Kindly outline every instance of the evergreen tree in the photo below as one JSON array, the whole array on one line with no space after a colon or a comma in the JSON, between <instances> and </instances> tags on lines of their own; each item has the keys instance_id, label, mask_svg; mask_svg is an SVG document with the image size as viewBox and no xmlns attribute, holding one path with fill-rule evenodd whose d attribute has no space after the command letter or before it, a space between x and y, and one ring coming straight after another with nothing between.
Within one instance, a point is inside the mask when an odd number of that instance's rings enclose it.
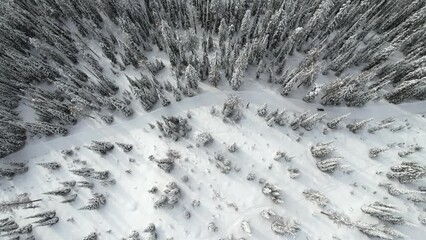
<instances>
[{"instance_id":1,"label":"evergreen tree","mask_svg":"<svg viewBox=\"0 0 426 240\"><path fill-rule=\"evenodd\" d=\"M192 89L196 90L198 89L198 85L200 81L200 77L199 77L198 73L192 65L191 64L186 67L185 74L184 79L185 77L186 88L188 89Z\"/></svg>"}]
</instances>

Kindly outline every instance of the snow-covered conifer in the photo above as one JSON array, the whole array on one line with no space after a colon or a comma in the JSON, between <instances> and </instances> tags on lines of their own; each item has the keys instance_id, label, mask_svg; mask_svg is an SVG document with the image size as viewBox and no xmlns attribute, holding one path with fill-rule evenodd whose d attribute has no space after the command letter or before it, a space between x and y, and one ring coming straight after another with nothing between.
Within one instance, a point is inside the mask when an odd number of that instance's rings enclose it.
<instances>
[{"instance_id":1,"label":"snow-covered conifer","mask_svg":"<svg viewBox=\"0 0 426 240\"><path fill-rule=\"evenodd\" d=\"M328 204L329 200L329 199L319 192L313 189L307 189L302 192L302 193L305 198L310 201L316 202L318 206L323 207L324 207Z\"/></svg>"},{"instance_id":2,"label":"snow-covered conifer","mask_svg":"<svg viewBox=\"0 0 426 240\"><path fill-rule=\"evenodd\" d=\"M200 81L200 77L199 77L198 73L192 65L188 65L185 71L185 75L184 77L187 88L196 90L197 88L198 90L198 85Z\"/></svg>"},{"instance_id":3,"label":"snow-covered conifer","mask_svg":"<svg viewBox=\"0 0 426 240\"><path fill-rule=\"evenodd\" d=\"M331 121L327 122L327 126L331 129L336 129L339 123L348 116L351 114L349 113L344 115L343 115L333 119Z\"/></svg>"},{"instance_id":4,"label":"snow-covered conifer","mask_svg":"<svg viewBox=\"0 0 426 240\"><path fill-rule=\"evenodd\" d=\"M363 212L376 217L384 221L389 222L393 224L402 224L405 222L398 212L399 212L396 208L395 206L381 202L377 201L373 203L366 206L360 207Z\"/></svg>"},{"instance_id":5,"label":"snow-covered conifer","mask_svg":"<svg viewBox=\"0 0 426 240\"><path fill-rule=\"evenodd\" d=\"M360 131L367 123L373 120L373 118L371 118L357 122L348 124L346 126L351 132L356 133Z\"/></svg>"},{"instance_id":6,"label":"snow-covered conifer","mask_svg":"<svg viewBox=\"0 0 426 240\"><path fill-rule=\"evenodd\" d=\"M395 178L399 180L399 182L404 184L413 182L426 176L426 168L422 166L415 162L403 162L399 165L396 165L391 167L391 172L389 172L385 175L390 179L391 179Z\"/></svg>"},{"instance_id":7,"label":"snow-covered conifer","mask_svg":"<svg viewBox=\"0 0 426 240\"><path fill-rule=\"evenodd\" d=\"M264 103L257 111L258 115L262 117L265 117L268 112L267 105L267 103Z\"/></svg>"},{"instance_id":8,"label":"snow-covered conifer","mask_svg":"<svg viewBox=\"0 0 426 240\"><path fill-rule=\"evenodd\" d=\"M330 153L336 150L336 148L330 145L335 141L330 141L328 142L322 143L318 143L314 146L311 146L310 149L312 156L316 158L320 158L328 156Z\"/></svg>"},{"instance_id":9,"label":"snow-covered conifer","mask_svg":"<svg viewBox=\"0 0 426 240\"><path fill-rule=\"evenodd\" d=\"M116 145L123 149L124 152L129 152L133 149L133 145L132 144L128 144L124 143L116 142Z\"/></svg>"},{"instance_id":10,"label":"snow-covered conifer","mask_svg":"<svg viewBox=\"0 0 426 240\"><path fill-rule=\"evenodd\" d=\"M80 210L93 210L97 209L103 205L107 204L106 203L106 198L103 194L93 193L92 199L91 197L87 205L80 208Z\"/></svg>"}]
</instances>

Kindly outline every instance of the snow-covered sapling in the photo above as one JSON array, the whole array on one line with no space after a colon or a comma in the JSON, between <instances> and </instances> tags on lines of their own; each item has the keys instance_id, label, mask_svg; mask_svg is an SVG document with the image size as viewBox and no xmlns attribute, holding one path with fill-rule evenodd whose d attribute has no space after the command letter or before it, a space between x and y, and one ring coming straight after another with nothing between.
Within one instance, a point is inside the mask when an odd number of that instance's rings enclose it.
<instances>
[{"instance_id":1,"label":"snow-covered sapling","mask_svg":"<svg viewBox=\"0 0 426 240\"><path fill-rule=\"evenodd\" d=\"M390 179L391 179L395 178L399 180L399 182L404 184L413 182L420 179L425 177L426 175L426 167L422 166L415 162L403 162L399 165L393 166L391 168L391 172L389 172L385 175Z\"/></svg>"},{"instance_id":2,"label":"snow-covered sapling","mask_svg":"<svg viewBox=\"0 0 426 240\"><path fill-rule=\"evenodd\" d=\"M288 121L288 117L285 112L285 110L283 110L277 114L274 119L274 121L277 125L281 126L285 126L285 125Z\"/></svg>"},{"instance_id":3,"label":"snow-covered sapling","mask_svg":"<svg viewBox=\"0 0 426 240\"><path fill-rule=\"evenodd\" d=\"M70 203L76 200L78 195L76 194L72 194L70 195L66 198L64 198L66 199L60 202L62 203Z\"/></svg>"},{"instance_id":4,"label":"snow-covered sapling","mask_svg":"<svg viewBox=\"0 0 426 240\"><path fill-rule=\"evenodd\" d=\"M105 154L108 152L113 150L114 149L114 145L112 143L103 141L92 141L92 144L89 146L84 146L87 148L93 151L101 154Z\"/></svg>"},{"instance_id":5,"label":"snow-covered sapling","mask_svg":"<svg viewBox=\"0 0 426 240\"><path fill-rule=\"evenodd\" d=\"M231 162L230 160L224 158L224 157L221 153L215 152L214 157L215 162L215 166L222 172L220 173L228 174L231 170L232 169Z\"/></svg>"},{"instance_id":6,"label":"snow-covered sapling","mask_svg":"<svg viewBox=\"0 0 426 240\"><path fill-rule=\"evenodd\" d=\"M294 157L295 156L290 156L290 155L283 151L277 151L273 159L278 161L279 160L283 158L285 161L290 162L291 162L291 161Z\"/></svg>"},{"instance_id":7,"label":"snow-covered sapling","mask_svg":"<svg viewBox=\"0 0 426 240\"><path fill-rule=\"evenodd\" d=\"M107 124L112 124L114 122L114 118L113 115L100 115L101 120L102 120Z\"/></svg>"},{"instance_id":8,"label":"snow-covered sapling","mask_svg":"<svg viewBox=\"0 0 426 240\"><path fill-rule=\"evenodd\" d=\"M338 160L342 158L328 158L328 159L317 161L316 166L317 164L318 169L324 172L331 173L337 170L340 166L340 164Z\"/></svg>"},{"instance_id":9,"label":"snow-covered sapling","mask_svg":"<svg viewBox=\"0 0 426 240\"><path fill-rule=\"evenodd\" d=\"M141 239L140 236L139 232L138 232L134 230L128 235L128 237L122 239L125 240L139 240Z\"/></svg>"},{"instance_id":10,"label":"snow-covered sapling","mask_svg":"<svg viewBox=\"0 0 426 240\"><path fill-rule=\"evenodd\" d=\"M270 197L274 203L278 204L284 202L281 196L281 189L277 186L273 184L267 183L266 183L262 189L262 193Z\"/></svg>"},{"instance_id":11,"label":"snow-covered sapling","mask_svg":"<svg viewBox=\"0 0 426 240\"><path fill-rule=\"evenodd\" d=\"M248 181L252 181L256 179L256 174L254 173L249 173L246 178Z\"/></svg>"},{"instance_id":12,"label":"snow-covered sapling","mask_svg":"<svg viewBox=\"0 0 426 240\"><path fill-rule=\"evenodd\" d=\"M272 209L265 209L260 212L261 217L267 220L272 220L277 216L276 212Z\"/></svg>"},{"instance_id":13,"label":"snow-covered sapling","mask_svg":"<svg viewBox=\"0 0 426 240\"><path fill-rule=\"evenodd\" d=\"M184 137L188 135L186 134L192 130L192 129L188 123L187 119L185 119L181 117L176 117L172 116L170 117L166 117L162 116L163 122L157 121L157 125L158 129L162 132L165 137L171 138L176 141L181 137Z\"/></svg>"},{"instance_id":14,"label":"snow-covered sapling","mask_svg":"<svg viewBox=\"0 0 426 240\"><path fill-rule=\"evenodd\" d=\"M328 204L329 200L327 197L326 197L321 193L320 192L313 189L307 189L302 192L302 193L305 198L310 201L315 202L318 206L323 207L324 207Z\"/></svg>"},{"instance_id":15,"label":"snow-covered sapling","mask_svg":"<svg viewBox=\"0 0 426 240\"><path fill-rule=\"evenodd\" d=\"M106 203L106 198L103 194L93 193L93 195L91 199L90 197L88 204L85 206L80 208L80 210L93 210L97 209L103 205L107 204Z\"/></svg>"},{"instance_id":16,"label":"snow-covered sapling","mask_svg":"<svg viewBox=\"0 0 426 240\"><path fill-rule=\"evenodd\" d=\"M381 153L389 149L385 148L371 148L369 151L369 157L371 158L375 158Z\"/></svg>"},{"instance_id":17,"label":"snow-covered sapling","mask_svg":"<svg viewBox=\"0 0 426 240\"><path fill-rule=\"evenodd\" d=\"M353 224L349 217L345 214L340 212L330 211L321 211L321 213L325 215L336 224L339 225L337 226L344 225L350 227L352 227Z\"/></svg>"},{"instance_id":18,"label":"snow-covered sapling","mask_svg":"<svg viewBox=\"0 0 426 240\"><path fill-rule=\"evenodd\" d=\"M152 161L156 162L158 167L165 171L166 173L170 173L173 169L175 164L175 161L181 157L179 153L175 150L171 149L170 148L166 154L166 158L158 159L156 159L153 155L149 156L149 160Z\"/></svg>"},{"instance_id":19,"label":"snow-covered sapling","mask_svg":"<svg viewBox=\"0 0 426 240\"><path fill-rule=\"evenodd\" d=\"M418 221L423 225L426 225L426 215L419 215L418 217Z\"/></svg>"},{"instance_id":20,"label":"snow-covered sapling","mask_svg":"<svg viewBox=\"0 0 426 240\"><path fill-rule=\"evenodd\" d=\"M43 194L50 195L61 196L65 196L69 194L71 190L71 188L64 188L56 190L43 193Z\"/></svg>"},{"instance_id":21,"label":"snow-covered sapling","mask_svg":"<svg viewBox=\"0 0 426 240\"><path fill-rule=\"evenodd\" d=\"M267 103L265 103L257 110L257 114L262 117L265 117L268 112L267 105Z\"/></svg>"},{"instance_id":22,"label":"snow-covered sapling","mask_svg":"<svg viewBox=\"0 0 426 240\"><path fill-rule=\"evenodd\" d=\"M339 123L348 116L351 114L349 113L344 115L331 120L332 121L327 122L327 126L331 129L335 129L337 128Z\"/></svg>"},{"instance_id":23,"label":"snow-covered sapling","mask_svg":"<svg viewBox=\"0 0 426 240\"><path fill-rule=\"evenodd\" d=\"M296 116L295 114L294 118L290 124L290 126L292 130L296 130L300 127L300 123L306 119L309 112L310 111L306 111L301 114L302 115Z\"/></svg>"},{"instance_id":24,"label":"snow-covered sapling","mask_svg":"<svg viewBox=\"0 0 426 240\"><path fill-rule=\"evenodd\" d=\"M76 186L80 188L84 188L93 189L94 187L94 183L86 181L78 181Z\"/></svg>"},{"instance_id":25,"label":"snow-covered sapling","mask_svg":"<svg viewBox=\"0 0 426 240\"><path fill-rule=\"evenodd\" d=\"M10 167L4 168L0 168L0 178L2 177L6 177L11 178L15 176L16 175L22 174L27 172L28 170L28 166L15 166L17 167L12 166Z\"/></svg>"},{"instance_id":26,"label":"snow-covered sapling","mask_svg":"<svg viewBox=\"0 0 426 240\"><path fill-rule=\"evenodd\" d=\"M98 238L98 236L96 232L93 232L91 233L82 239L85 240L97 240Z\"/></svg>"},{"instance_id":27,"label":"snow-covered sapling","mask_svg":"<svg viewBox=\"0 0 426 240\"><path fill-rule=\"evenodd\" d=\"M288 218L279 217L278 219L272 222L271 226L271 230L276 233L280 235L288 235L292 237L295 237L296 233L300 231L299 223L292 219Z\"/></svg>"},{"instance_id":28,"label":"snow-covered sapling","mask_svg":"<svg viewBox=\"0 0 426 240\"><path fill-rule=\"evenodd\" d=\"M191 218L191 212L187 210L184 210L184 217L187 219Z\"/></svg>"},{"instance_id":29,"label":"snow-covered sapling","mask_svg":"<svg viewBox=\"0 0 426 240\"><path fill-rule=\"evenodd\" d=\"M209 232L217 232L218 230L218 228L214 222L210 222L207 227Z\"/></svg>"},{"instance_id":30,"label":"snow-covered sapling","mask_svg":"<svg viewBox=\"0 0 426 240\"><path fill-rule=\"evenodd\" d=\"M228 151L232 153L237 151L238 148L236 143L234 141L234 143L230 145L227 147Z\"/></svg>"},{"instance_id":31,"label":"snow-covered sapling","mask_svg":"<svg viewBox=\"0 0 426 240\"><path fill-rule=\"evenodd\" d=\"M239 121L241 118L242 114L241 109L241 105L242 99L240 98L236 95L229 95L225 102L224 102L222 110L222 114L223 114L225 119L229 119L235 122L239 122Z\"/></svg>"},{"instance_id":32,"label":"snow-covered sapling","mask_svg":"<svg viewBox=\"0 0 426 240\"><path fill-rule=\"evenodd\" d=\"M181 191L180 189L175 182L171 182L166 185L166 189L162 192L165 193L161 195L158 200L154 202L154 209L166 207L167 206L171 208L173 208L178 202L181 196Z\"/></svg>"},{"instance_id":33,"label":"snow-covered sapling","mask_svg":"<svg viewBox=\"0 0 426 240\"><path fill-rule=\"evenodd\" d=\"M46 220L42 222L34 222L39 224L36 226L51 226L57 223L58 223L59 219L58 217L53 217L53 218ZM42 220L44 220L43 218Z\"/></svg>"},{"instance_id":34,"label":"snow-covered sapling","mask_svg":"<svg viewBox=\"0 0 426 240\"><path fill-rule=\"evenodd\" d=\"M289 176L290 178L295 179L300 176L300 170L298 168L290 167L292 168L288 168Z\"/></svg>"},{"instance_id":35,"label":"snow-covered sapling","mask_svg":"<svg viewBox=\"0 0 426 240\"><path fill-rule=\"evenodd\" d=\"M373 118L371 118L357 122L348 124L346 126L351 132L356 133L360 131L367 123L373 120Z\"/></svg>"},{"instance_id":36,"label":"snow-covered sapling","mask_svg":"<svg viewBox=\"0 0 426 240\"><path fill-rule=\"evenodd\" d=\"M388 123L383 123L373 127L369 128L368 127L368 132L372 134L376 132L377 131L382 130L380 129L386 128L392 124L394 123L392 122Z\"/></svg>"},{"instance_id":37,"label":"snow-covered sapling","mask_svg":"<svg viewBox=\"0 0 426 240\"><path fill-rule=\"evenodd\" d=\"M360 231L370 237L375 237L381 239L389 239L391 240L397 238L401 238L405 236L401 233L385 225L373 224L362 222L356 222L355 225L359 231Z\"/></svg>"},{"instance_id":38,"label":"snow-covered sapling","mask_svg":"<svg viewBox=\"0 0 426 240\"><path fill-rule=\"evenodd\" d=\"M399 211L397 210L395 206L381 202L377 201L373 203L366 206L362 206L361 209L363 212L376 217L384 221L391 222L389 223L396 224L402 224L404 223L404 219L399 215Z\"/></svg>"},{"instance_id":39,"label":"snow-covered sapling","mask_svg":"<svg viewBox=\"0 0 426 240\"><path fill-rule=\"evenodd\" d=\"M251 235L252 231L251 232L251 227L248 221L244 220L241 223L241 227L243 231L247 233L249 235Z\"/></svg>"},{"instance_id":40,"label":"snow-covered sapling","mask_svg":"<svg viewBox=\"0 0 426 240\"><path fill-rule=\"evenodd\" d=\"M330 145L335 141L330 141L328 142L322 143L318 143L314 146L312 146L310 147L310 151L313 157L318 158L322 158L327 156L331 153L336 150L336 148Z\"/></svg>"},{"instance_id":41,"label":"snow-covered sapling","mask_svg":"<svg viewBox=\"0 0 426 240\"><path fill-rule=\"evenodd\" d=\"M116 142L116 145L120 147L122 149L123 149L124 152L129 152L133 149L133 145L132 144L128 144L124 143Z\"/></svg>"},{"instance_id":42,"label":"snow-covered sapling","mask_svg":"<svg viewBox=\"0 0 426 240\"><path fill-rule=\"evenodd\" d=\"M54 170L58 169L62 166L59 163L55 162L50 162L46 163L37 163L37 165L41 166L47 169Z\"/></svg>"}]
</instances>

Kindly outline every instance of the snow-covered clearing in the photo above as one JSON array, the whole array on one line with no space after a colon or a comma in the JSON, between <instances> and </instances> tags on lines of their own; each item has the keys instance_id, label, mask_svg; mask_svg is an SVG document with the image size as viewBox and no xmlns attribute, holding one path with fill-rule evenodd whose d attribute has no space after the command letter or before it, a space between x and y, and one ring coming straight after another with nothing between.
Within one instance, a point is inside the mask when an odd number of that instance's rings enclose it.
<instances>
[{"instance_id":1,"label":"snow-covered clearing","mask_svg":"<svg viewBox=\"0 0 426 240\"><path fill-rule=\"evenodd\" d=\"M239 123L224 123L220 112L227 92L207 92L146 114L134 116L131 120L119 120L109 126L94 124L79 124L68 136L30 142L23 150L6 157L4 161L28 162L29 170L26 174L15 176L12 181L1 181L2 199L28 192L33 199L42 198L40 208L15 210L15 222L24 225L34 220L24 218L47 210L56 210L60 223L50 227L35 227L33 235L38 239L80 239L92 232L98 232L100 239L119 239L126 236L133 230L140 232L150 223L155 223L159 239L217 239L231 235L248 239L283 239L271 231L271 223L260 216L261 211L272 208L280 216L296 220L301 230L296 234L295 239L330 239L335 236L345 239L369 239L356 229L334 224L322 211L334 211L346 213L353 222L379 223L378 219L362 212L360 207L379 201L395 205L405 220L406 224L392 226L410 239L421 239L426 231L417 219L425 203L416 204L405 199L411 194L418 194L421 198L425 193L409 193L398 196L391 196L385 187L379 187L378 183L391 183L399 188L417 191L419 186L425 186L425 180L403 185L386 177L391 167L405 161L415 161L422 163L426 155L423 150L401 158L397 153L408 149L413 143L423 146L426 142L425 127L426 119L419 115L424 109L421 102L398 105L371 104L361 109L343 107L325 108L326 118L310 131L300 130L294 131L288 125L268 127L264 119L257 115L257 109L266 101L269 111L286 108L289 116L309 109L311 115L317 112L317 105L290 98L283 98L267 92L242 91L237 93L242 99L243 117ZM153 130L147 125L170 115L186 117L189 111L191 118L187 119L192 130L187 138L180 138L177 142L163 137L156 126ZM331 174L320 171L316 165L316 160L309 151L310 146L332 140L336 149L330 156L343 158L339 160L342 168ZM42 193L62 188L59 182L71 180L81 181L86 180L94 183L93 189L73 187L70 194L77 193L77 199L71 203L60 203L65 197L46 195ZM175 181L183 196L173 208L166 207L156 209L152 206L168 183ZM116 146L109 154L100 155L83 147L90 145L91 140L129 143L133 145L133 151L126 153ZM117 184L103 186L100 181L74 175L68 170L79 169L83 167L93 168L97 171L108 171ZM149 160L150 154L159 159L164 158L168 149L177 150L181 156L176 162L175 168L169 173L162 171L155 162ZM405 129L393 132L386 128L371 134L366 130L387 117L395 117L395 123L391 126L408 125ZM87 204L92 192L105 194L108 203L93 211L77 210ZM258 181L273 184L281 188L283 203L275 205L270 198L261 192L265 184ZM320 207L304 198L302 192L308 189L317 190L330 200L326 207ZM371 117L376 118L359 133L354 134L344 127L347 123ZM335 130L329 130L327 134L322 134L328 120L349 112L353 113ZM194 140L196 131L208 131L215 139L212 144L197 147ZM215 153L221 153L232 165L229 175L222 173L216 166ZM36 164L55 161L63 166L57 170L48 170ZM369 148L390 148L374 159L369 158ZM293 157L289 162L284 159L273 160L279 150ZM251 234L246 233L240 225L245 220L251 225ZM289 169L298 169L301 176L291 179ZM61 153L62 149L73 149L75 154L65 157ZM232 153L227 150L227 146L235 142L238 150ZM217 233L209 231L208 225L212 222L218 227ZM155 194L147 193L155 185L160 191ZM195 207L191 204L195 200L200 200L200 206ZM209 108L214 105L217 112L212 115ZM191 218L185 218L185 210L190 212ZM249 174L254 180L247 180Z\"/></svg>"}]
</instances>

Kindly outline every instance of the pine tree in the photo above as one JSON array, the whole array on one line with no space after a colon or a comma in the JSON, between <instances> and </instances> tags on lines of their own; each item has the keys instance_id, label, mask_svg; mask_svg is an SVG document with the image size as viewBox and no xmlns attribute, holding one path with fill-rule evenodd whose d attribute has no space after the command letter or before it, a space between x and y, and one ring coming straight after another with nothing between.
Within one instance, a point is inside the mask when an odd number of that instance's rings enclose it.
<instances>
[{"instance_id":1,"label":"pine tree","mask_svg":"<svg viewBox=\"0 0 426 240\"><path fill-rule=\"evenodd\" d=\"M248 63L248 50L246 45L240 52L238 57L235 63L234 69L230 83L231 86L233 90L238 90L240 87L242 83L242 79L246 70Z\"/></svg>"},{"instance_id":2,"label":"pine tree","mask_svg":"<svg viewBox=\"0 0 426 240\"><path fill-rule=\"evenodd\" d=\"M219 73L218 56L216 52L215 60L212 64L211 68L210 66L210 71L208 76L208 80L211 85L215 87L217 86L221 79L220 72Z\"/></svg>"},{"instance_id":3,"label":"pine tree","mask_svg":"<svg viewBox=\"0 0 426 240\"><path fill-rule=\"evenodd\" d=\"M200 81L200 78L197 72L193 66L192 65L188 65L185 71L185 77L184 75L186 86L189 89L197 90L198 89L198 85Z\"/></svg>"},{"instance_id":4,"label":"pine tree","mask_svg":"<svg viewBox=\"0 0 426 240\"><path fill-rule=\"evenodd\" d=\"M241 22L240 32L241 44L243 45L246 43L248 35L250 31L251 22L250 24L251 18L251 10L247 10L245 13L243 18Z\"/></svg>"}]
</instances>

